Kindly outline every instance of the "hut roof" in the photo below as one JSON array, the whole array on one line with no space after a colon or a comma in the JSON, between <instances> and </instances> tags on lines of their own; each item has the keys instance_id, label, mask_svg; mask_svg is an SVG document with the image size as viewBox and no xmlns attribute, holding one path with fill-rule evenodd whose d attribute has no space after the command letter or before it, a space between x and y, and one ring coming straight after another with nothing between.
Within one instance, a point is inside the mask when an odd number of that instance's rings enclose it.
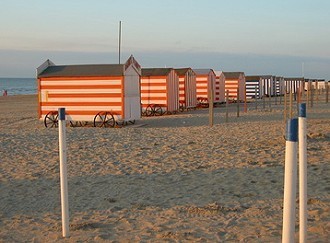
<instances>
[{"instance_id":1,"label":"hut roof","mask_svg":"<svg viewBox=\"0 0 330 243\"><path fill-rule=\"evenodd\" d=\"M207 75L211 72L215 72L211 69L193 69L194 72L198 75Z\"/></svg>"},{"instance_id":2,"label":"hut roof","mask_svg":"<svg viewBox=\"0 0 330 243\"><path fill-rule=\"evenodd\" d=\"M166 76L171 72L172 68L142 68L142 76Z\"/></svg>"},{"instance_id":3,"label":"hut roof","mask_svg":"<svg viewBox=\"0 0 330 243\"><path fill-rule=\"evenodd\" d=\"M93 64L91 65L55 65L47 67L45 70L38 75L39 78L46 77L77 77L86 76L90 77L95 76L122 76L124 73L124 65L120 64Z\"/></svg>"},{"instance_id":4,"label":"hut roof","mask_svg":"<svg viewBox=\"0 0 330 243\"><path fill-rule=\"evenodd\" d=\"M244 72L223 72L224 76L229 79L238 79L240 75L244 74Z\"/></svg>"},{"instance_id":5,"label":"hut roof","mask_svg":"<svg viewBox=\"0 0 330 243\"><path fill-rule=\"evenodd\" d=\"M291 81L295 80L296 81L304 81L304 78L302 77L285 77L284 80Z\"/></svg>"},{"instance_id":6,"label":"hut roof","mask_svg":"<svg viewBox=\"0 0 330 243\"><path fill-rule=\"evenodd\" d=\"M258 80L262 77L261 76L255 75L253 76L247 76L245 77L247 82L248 81Z\"/></svg>"},{"instance_id":7,"label":"hut roof","mask_svg":"<svg viewBox=\"0 0 330 243\"><path fill-rule=\"evenodd\" d=\"M179 76L183 76L184 75L190 70L192 69L190 68L179 68L175 69L175 70Z\"/></svg>"}]
</instances>

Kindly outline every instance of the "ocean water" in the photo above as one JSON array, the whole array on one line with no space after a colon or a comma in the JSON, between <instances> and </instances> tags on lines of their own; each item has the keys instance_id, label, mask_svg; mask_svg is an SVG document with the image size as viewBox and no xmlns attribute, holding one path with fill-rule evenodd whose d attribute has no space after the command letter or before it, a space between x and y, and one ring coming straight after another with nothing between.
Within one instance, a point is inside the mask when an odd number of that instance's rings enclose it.
<instances>
[{"instance_id":1,"label":"ocean water","mask_svg":"<svg viewBox=\"0 0 330 243\"><path fill-rule=\"evenodd\" d=\"M7 90L7 94L10 95L18 95L33 94L37 94L37 82L35 78L0 78L0 96L2 96L4 90Z\"/></svg>"}]
</instances>

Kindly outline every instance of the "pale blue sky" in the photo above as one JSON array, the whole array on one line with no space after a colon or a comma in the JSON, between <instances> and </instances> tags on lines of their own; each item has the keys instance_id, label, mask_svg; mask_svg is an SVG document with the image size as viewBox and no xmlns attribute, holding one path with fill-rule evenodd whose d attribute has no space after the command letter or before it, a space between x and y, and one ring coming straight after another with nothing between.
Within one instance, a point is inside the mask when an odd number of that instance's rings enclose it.
<instances>
[{"instance_id":1,"label":"pale blue sky","mask_svg":"<svg viewBox=\"0 0 330 243\"><path fill-rule=\"evenodd\" d=\"M243 71L247 74L269 74L285 76L301 76L303 62L305 77L330 79L330 0L324 0L201 0L58 0L54 1L42 0L2 0L0 11L0 77L33 77L36 67L48 58L57 64L100 63L118 63L118 31L119 21L122 20L122 61L132 53L141 65L147 67L175 67L212 68L216 70L235 71Z\"/></svg>"}]
</instances>

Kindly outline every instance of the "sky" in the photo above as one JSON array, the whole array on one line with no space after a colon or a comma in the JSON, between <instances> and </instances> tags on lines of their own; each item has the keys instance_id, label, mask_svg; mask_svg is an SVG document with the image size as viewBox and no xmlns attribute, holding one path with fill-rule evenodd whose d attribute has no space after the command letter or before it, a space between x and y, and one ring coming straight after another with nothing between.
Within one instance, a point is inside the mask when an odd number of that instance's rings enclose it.
<instances>
[{"instance_id":1,"label":"sky","mask_svg":"<svg viewBox=\"0 0 330 243\"><path fill-rule=\"evenodd\" d=\"M118 63L119 29L119 21L122 21L121 61L123 62L132 54L142 67L177 67L208 68L225 71L241 71L248 75L274 75L288 77L300 77L325 79L330 80L330 0L176 0L16 0L1 0L0 17L0 77L35 77L35 69L48 59L59 65L80 64Z\"/></svg>"}]
</instances>

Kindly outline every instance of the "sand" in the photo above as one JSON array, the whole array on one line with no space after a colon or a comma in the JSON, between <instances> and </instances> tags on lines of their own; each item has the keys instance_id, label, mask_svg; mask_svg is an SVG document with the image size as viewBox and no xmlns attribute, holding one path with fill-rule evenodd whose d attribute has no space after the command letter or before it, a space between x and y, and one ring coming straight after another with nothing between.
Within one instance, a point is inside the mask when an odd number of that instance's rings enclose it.
<instances>
[{"instance_id":1,"label":"sand","mask_svg":"<svg viewBox=\"0 0 330 243\"><path fill-rule=\"evenodd\" d=\"M0 242L229 242L281 242L285 143L284 135L283 106L274 104L271 111L254 110L254 104L250 104L247 113L241 112L237 119L234 104L231 110L229 122L225 124L224 107L215 108L214 127L209 127L207 108L169 116L144 118L133 125L120 128L67 127L69 203L70 209L70 238L62 239L59 176L58 129L45 128L37 118L37 97L33 95L0 97ZM326 242L330 237L330 148L330 105L320 102L308 111L308 242ZM299 237L299 222L297 216L296 231L296 241Z\"/></svg>"}]
</instances>

